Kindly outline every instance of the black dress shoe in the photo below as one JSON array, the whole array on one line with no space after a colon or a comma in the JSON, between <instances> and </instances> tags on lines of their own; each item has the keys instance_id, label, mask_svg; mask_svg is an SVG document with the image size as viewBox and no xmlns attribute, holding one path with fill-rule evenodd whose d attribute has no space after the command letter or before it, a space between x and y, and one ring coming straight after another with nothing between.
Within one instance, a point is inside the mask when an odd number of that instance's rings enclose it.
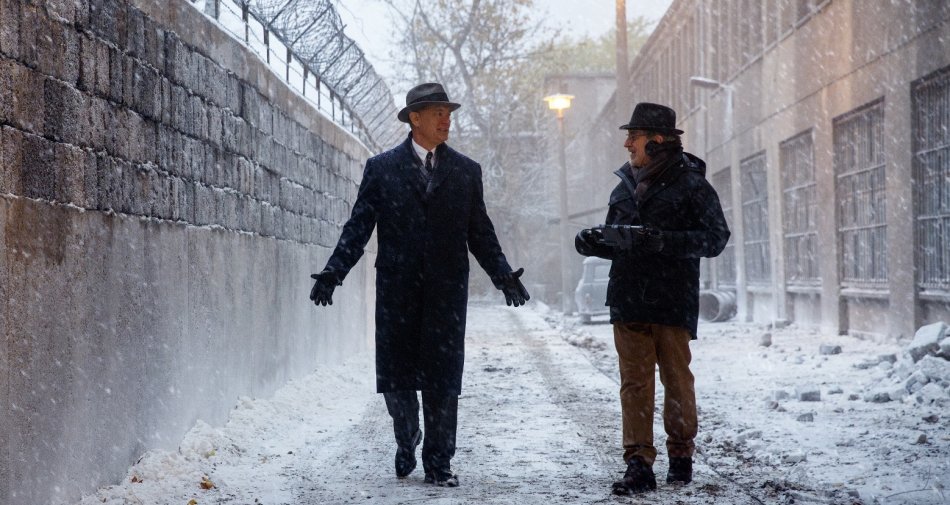
<instances>
[{"instance_id":1,"label":"black dress shoe","mask_svg":"<svg viewBox=\"0 0 950 505\"><path fill-rule=\"evenodd\" d=\"M417 464L415 454L415 450L422 440L422 432L418 429L414 436L410 447L399 447L396 452L395 459L395 470L398 478L404 478L411 474Z\"/></svg>"},{"instance_id":2,"label":"black dress shoe","mask_svg":"<svg viewBox=\"0 0 950 505\"><path fill-rule=\"evenodd\" d=\"M628 463L627 469L622 480L612 484L612 493L620 495L638 494L648 491L656 490L657 486L654 472L650 466L637 457L632 457Z\"/></svg>"},{"instance_id":3,"label":"black dress shoe","mask_svg":"<svg viewBox=\"0 0 950 505\"><path fill-rule=\"evenodd\" d=\"M457 474L456 474L450 470L442 470L438 471L426 472L425 479L424 478L425 483L433 484L440 487L459 487L459 480Z\"/></svg>"},{"instance_id":4,"label":"black dress shoe","mask_svg":"<svg viewBox=\"0 0 950 505\"><path fill-rule=\"evenodd\" d=\"M692 458L688 457L670 457L669 468L667 476L667 483L678 483L687 484L692 481Z\"/></svg>"}]
</instances>

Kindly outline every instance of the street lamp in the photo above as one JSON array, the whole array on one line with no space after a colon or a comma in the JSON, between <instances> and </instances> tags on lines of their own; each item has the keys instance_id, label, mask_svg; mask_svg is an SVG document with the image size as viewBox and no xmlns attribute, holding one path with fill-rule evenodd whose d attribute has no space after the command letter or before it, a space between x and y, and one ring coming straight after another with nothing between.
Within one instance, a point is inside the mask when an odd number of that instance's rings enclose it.
<instances>
[{"instance_id":1,"label":"street lamp","mask_svg":"<svg viewBox=\"0 0 950 505\"><path fill-rule=\"evenodd\" d=\"M559 188L559 239L561 243L560 252L562 291L562 309L564 314L571 314L571 309L570 292L571 294L569 258L571 253L569 246L567 223L568 219L566 161L565 156L565 144L564 111L570 107L574 95L555 94L543 98L548 104L549 109L556 111L559 131L559 159L560 165Z\"/></svg>"}]
</instances>

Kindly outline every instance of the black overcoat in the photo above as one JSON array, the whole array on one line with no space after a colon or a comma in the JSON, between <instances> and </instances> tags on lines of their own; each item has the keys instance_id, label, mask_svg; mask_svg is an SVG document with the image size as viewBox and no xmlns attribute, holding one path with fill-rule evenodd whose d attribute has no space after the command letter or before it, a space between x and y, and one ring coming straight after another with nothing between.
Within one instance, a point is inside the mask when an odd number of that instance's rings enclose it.
<instances>
[{"instance_id":1,"label":"black overcoat","mask_svg":"<svg viewBox=\"0 0 950 505\"><path fill-rule=\"evenodd\" d=\"M717 194L705 178L705 162L689 153L677 153L668 168L638 200L634 193L636 185L628 162L614 173L621 179L610 195L606 224L644 225L662 230L664 246L659 253L636 250L620 254L611 248L590 246L578 240L575 245L581 254L599 256L612 260L608 283L607 304L611 309L611 322L633 322L661 324L686 328L695 339L698 321L700 257L715 257L722 251L731 236Z\"/></svg>"},{"instance_id":2,"label":"black overcoat","mask_svg":"<svg viewBox=\"0 0 950 505\"><path fill-rule=\"evenodd\" d=\"M404 143L367 161L354 208L326 268L345 275L359 259L375 227L377 231L378 255L376 262L376 361L377 391L381 393L402 390L424 390L460 395L463 365L470 251L484 270L494 279L512 270L500 246L484 203L480 165L442 143L436 150L436 166L430 183L421 176L419 159L413 152L411 135Z\"/></svg>"}]
</instances>

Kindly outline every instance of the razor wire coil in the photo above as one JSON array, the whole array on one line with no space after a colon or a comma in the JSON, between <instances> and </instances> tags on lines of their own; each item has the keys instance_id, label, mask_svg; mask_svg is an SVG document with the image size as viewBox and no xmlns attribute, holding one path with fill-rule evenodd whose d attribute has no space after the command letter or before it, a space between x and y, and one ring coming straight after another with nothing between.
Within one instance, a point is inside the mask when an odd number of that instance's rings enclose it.
<instances>
[{"instance_id":1,"label":"razor wire coil","mask_svg":"<svg viewBox=\"0 0 950 505\"><path fill-rule=\"evenodd\" d=\"M344 26L331 0L191 0L192 5L214 19L228 32L251 50L292 89L300 94L325 116L357 137L372 151L379 152L397 143L403 134L403 128L396 118L397 111L389 86L377 73L355 42L343 33Z\"/></svg>"}]
</instances>

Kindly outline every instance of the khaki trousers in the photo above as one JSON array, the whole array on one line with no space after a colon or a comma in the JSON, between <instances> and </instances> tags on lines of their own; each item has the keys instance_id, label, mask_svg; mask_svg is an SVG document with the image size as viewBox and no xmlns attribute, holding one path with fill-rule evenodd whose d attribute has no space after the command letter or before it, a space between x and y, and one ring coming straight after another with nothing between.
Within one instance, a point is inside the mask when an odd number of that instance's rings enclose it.
<instances>
[{"instance_id":1,"label":"khaki trousers","mask_svg":"<svg viewBox=\"0 0 950 505\"><path fill-rule=\"evenodd\" d=\"M627 463L633 457L638 457L651 466L656 459L657 451L653 444L653 421L655 405L655 369L659 366L660 379L665 389L663 414L664 426L667 436L666 444L669 457L692 457L698 424L693 376L689 368L691 357L689 346L691 336L685 328L655 324L631 323L614 323L615 344L618 353L621 382L620 394L622 410L622 424L624 459Z\"/></svg>"}]
</instances>

